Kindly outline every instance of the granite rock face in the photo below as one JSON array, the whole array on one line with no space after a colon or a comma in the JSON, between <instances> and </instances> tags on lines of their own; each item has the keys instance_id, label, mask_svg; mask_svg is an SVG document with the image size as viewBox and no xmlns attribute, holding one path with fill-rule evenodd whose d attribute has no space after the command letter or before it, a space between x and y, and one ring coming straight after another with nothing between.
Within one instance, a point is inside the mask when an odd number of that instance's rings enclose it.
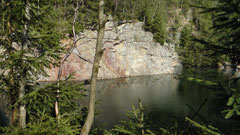
<instances>
[{"instance_id":1,"label":"granite rock face","mask_svg":"<svg viewBox=\"0 0 240 135\"><path fill-rule=\"evenodd\" d=\"M150 32L146 32L142 29L143 23L139 22L133 23L126 23L116 27L113 22L107 22L106 27L103 44L104 51L101 59L98 77L101 79L134 76L167 73L174 73L177 69L182 68L177 54L174 50L174 45L165 44L163 46L153 41L153 36ZM95 50L97 34L97 31L86 31L82 33L81 32L79 38L81 39L77 42L77 46L64 64L63 69L63 77L68 75L72 72L75 72L75 80L81 80L90 79ZM46 78L42 77L39 81L56 81L57 77L58 68L53 68L47 71L50 77ZM63 43L67 45L70 41L63 41Z\"/></svg>"}]
</instances>

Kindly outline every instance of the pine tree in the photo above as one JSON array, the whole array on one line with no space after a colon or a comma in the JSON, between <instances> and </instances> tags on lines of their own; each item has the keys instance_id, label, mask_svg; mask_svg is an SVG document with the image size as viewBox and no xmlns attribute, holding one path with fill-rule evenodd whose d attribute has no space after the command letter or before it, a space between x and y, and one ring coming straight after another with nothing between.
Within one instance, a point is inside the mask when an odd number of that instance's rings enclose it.
<instances>
[{"instance_id":1,"label":"pine tree","mask_svg":"<svg viewBox=\"0 0 240 135\"><path fill-rule=\"evenodd\" d=\"M160 13L159 13L155 16L154 20L151 25L151 32L153 32L154 36L154 38L155 40L163 45L165 43L166 39L166 22L164 22L165 20L164 15L163 15Z\"/></svg>"},{"instance_id":2,"label":"pine tree","mask_svg":"<svg viewBox=\"0 0 240 135\"><path fill-rule=\"evenodd\" d=\"M206 45L200 43L195 40L196 38L196 37L193 33L193 31L191 27L189 26L185 26L181 32L180 41L179 47L177 47L177 51L184 66L189 67L196 67L211 66L213 62L214 63L217 63L213 61L216 61L215 57L212 56L213 52L210 48L210 51L206 46Z\"/></svg>"},{"instance_id":3,"label":"pine tree","mask_svg":"<svg viewBox=\"0 0 240 135\"><path fill-rule=\"evenodd\" d=\"M59 59L62 48L59 43L59 34L53 29L55 25L54 23L49 21L51 17L50 11L54 8L47 5L49 1L45 0L41 1L35 0L27 1L29 0L19 0L17 1L3 1L2 4L3 5L0 10L2 11L1 22L2 29L0 35L0 48L1 52L0 57L0 68L2 72L0 80L0 86L1 90L8 98L10 106L13 106L19 98L23 97L25 93L31 91L30 87L36 83L36 79L41 76L47 76L45 69L50 67L50 65L55 66L57 65L57 59ZM18 107L24 107L24 104L19 104L12 108L12 123L15 124L16 112ZM21 126L25 127L26 123L22 123L20 122ZM24 121L25 118L19 118Z\"/></svg>"},{"instance_id":4,"label":"pine tree","mask_svg":"<svg viewBox=\"0 0 240 135\"><path fill-rule=\"evenodd\" d=\"M240 48L239 44L240 40L240 13L240 1L238 0L217 0L217 2L216 6L209 8L208 8L203 12L206 13L213 13L213 22L214 36L218 38L217 39L218 42L214 43L215 45L216 51L224 55L225 55L229 56L233 64L237 64L240 63Z\"/></svg>"}]
</instances>

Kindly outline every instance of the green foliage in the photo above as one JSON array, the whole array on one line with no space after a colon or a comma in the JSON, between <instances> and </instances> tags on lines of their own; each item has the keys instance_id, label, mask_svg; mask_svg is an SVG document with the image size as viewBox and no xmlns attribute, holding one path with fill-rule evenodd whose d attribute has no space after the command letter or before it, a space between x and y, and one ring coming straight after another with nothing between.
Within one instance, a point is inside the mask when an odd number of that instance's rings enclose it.
<instances>
[{"instance_id":1,"label":"green foliage","mask_svg":"<svg viewBox=\"0 0 240 135\"><path fill-rule=\"evenodd\" d=\"M180 5L181 0L168 0L167 3L167 5L172 6L176 6Z\"/></svg>"},{"instance_id":2,"label":"green foliage","mask_svg":"<svg viewBox=\"0 0 240 135\"><path fill-rule=\"evenodd\" d=\"M45 70L51 66L58 66L58 61L63 51L59 41L67 35L72 36L72 25L74 10L78 1L80 5L76 22L76 34L86 29L97 29L97 20L98 4L98 0L85 0L81 1L71 0L57 0L51 1L43 0L40 2L37 0L24 0L12 1L2 0L0 7L0 48L1 52L0 57L0 67L1 71L0 80L0 92L7 95L11 107L18 107L23 104L26 105L28 120L27 128L23 129L16 127L5 127L0 129L0 131L6 134L77 134L85 116L85 109L80 106L77 102L84 94L80 90L82 86L66 81L60 82L60 86L53 84L38 87L36 84L36 79L41 76L47 76ZM144 21L144 29L153 33L155 41L163 44L168 41L168 35L172 34L167 29L170 18L174 18L175 25L171 26L174 35L182 29L179 46L177 50L184 65L189 67L198 66L208 66L220 60L231 59L234 64L239 63L240 59L239 37L240 33L239 20L240 16L239 1L235 0L213 0L215 1L183 0L106 0L106 13L113 15L114 19L119 21L132 20ZM127 115L131 121L124 121L120 124L110 131L105 130L105 134L154 134L151 125L147 121L142 105L139 102L139 108L132 107L132 111ZM194 132L199 134L211 131L218 132L215 128L205 126L190 120L187 120L202 131L191 130L193 129L180 130L176 125L161 129L155 133L170 134L177 133L181 134ZM229 99L227 103L228 109L224 111L226 119L240 116L239 108L240 101L239 94L235 92ZM61 116L58 132L53 108L57 89L60 89L60 111ZM193 77L188 80L212 87L219 87L216 83ZM20 87L20 81L24 82L26 95L18 100L18 95ZM191 25L181 26L182 22L181 17L182 13L187 18L192 16ZM181 9L180 14L177 14L168 7L174 7L173 9ZM30 12L30 19L27 17L26 4L28 4ZM200 39L207 42L197 42L196 39ZM204 11L204 15L199 13ZM176 34L173 39L177 39ZM201 7L206 7L205 10Z\"/></svg>"},{"instance_id":3,"label":"green foliage","mask_svg":"<svg viewBox=\"0 0 240 135\"><path fill-rule=\"evenodd\" d=\"M182 31L180 39L181 43L180 41L180 46L184 47L187 46L191 46L192 36L192 28L189 26L185 26Z\"/></svg>"},{"instance_id":4,"label":"green foliage","mask_svg":"<svg viewBox=\"0 0 240 135\"><path fill-rule=\"evenodd\" d=\"M222 101L223 103L222 107L224 108L222 112L225 116L225 119L229 119L231 118L235 119L236 118L238 120L240 113L240 96L238 88L238 84L234 86L235 81L233 81L237 78L227 79L225 76L225 78L222 76L218 76L214 77L214 79L219 78L219 77L223 79L221 80L216 79L219 81L213 80L212 79L206 76L207 77L204 77L204 73L194 73L189 76L195 76L193 77L187 77L187 80L192 81L212 89L215 90L219 90L217 91L220 98L221 99L225 99ZM195 75L197 74L203 75L201 76ZM231 93L231 96L229 96L229 93ZM224 106L225 102L227 106ZM208 75L209 77L209 73L207 73ZM224 92L228 92L228 94L226 93ZM199 79L200 78L202 79ZM226 100L227 99L229 100Z\"/></svg>"},{"instance_id":5,"label":"green foliage","mask_svg":"<svg viewBox=\"0 0 240 135\"><path fill-rule=\"evenodd\" d=\"M188 80L190 81L194 81L203 85L210 86L215 86L218 84L211 81L208 81L196 78L189 77Z\"/></svg>"},{"instance_id":6,"label":"green foliage","mask_svg":"<svg viewBox=\"0 0 240 135\"><path fill-rule=\"evenodd\" d=\"M119 135L117 134L140 135L144 135L142 134L149 135L156 135L149 129L150 127L150 125L147 125L146 121L147 121L146 117L144 115L144 109L140 100L139 101L139 108L135 108L132 104L132 111L126 114L130 121L122 121L121 124L115 125L113 129L109 131L105 130L104 133L104 134L108 135L113 134Z\"/></svg>"},{"instance_id":7,"label":"green foliage","mask_svg":"<svg viewBox=\"0 0 240 135\"><path fill-rule=\"evenodd\" d=\"M145 30L152 32L154 36L155 41L162 44L167 41L167 42L171 42L168 35L171 33L167 32L168 21L172 18L177 18L181 15L175 13L174 9L181 9L180 12L184 12L185 16L191 9L194 15L190 14L187 16L193 16L193 21L198 30L205 33L210 31L211 23L211 14L199 14L202 10L198 8L192 6L192 5L205 6L210 6L214 2L206 1L200 1L178 0L126 0L122 1L118 0L106 0L106 5L105 7L107 15L112 15L115 21L122 22L126 20L138 20L144 22L144 26ZM54 10L56 17L52 20L57 22L58 27L56 27L59 32L63 34L67 32L71 35L71 26L73 18L72 14L74 5L77 1L68 1L58 0L57 4L53 3L55 10ZM89 1L80 2L81 4L79 11L79 15L77 21L76 27L78 32L83 30L84 28L91 29L96 29L97 25L97 21L98 1L94 0L87 0ZM176 22L176 26L173 27L174 30L178 27Z\"/></svg>"},{"instance_id":8,"label":"green foliage","mask_svg":"<svg viewBox=\"0 0 240 135\"><path fill-rule=\"evenodd\" d=\"M182 0L178 1L173 1L173 3L177 3L176 7L171 7L171 1L168 2L169 7L170 7L169 10L173 10L177 7L181 8L180 13L181 14L176 14L177 12L170 13L175 22L176 23L172 24L171 28L168 32L170 35L170 40L175 40L172 42L176 41L175 43L179 44L176 49L184 66L189 67L203 67L215 65L217 65L213 63L217 63L217 57L220 57L214 51L214 49L212 49L204 43L200 42L196 39L212 40L212 41L216 39L213 36L213 30L211 29L212 25L212 13L203 14L199 14L203 11L203 9L199 7L210 7L214 5L214 1L197 1ZM175 33L178 33L181 29L181 32L179 42L178 39ZM179 21L181 25L179 27ZM213 56L215 55L216 57Z\"/></svg>"},{"instance_id":9,"label":"green foliage","mask_svg":"<svg viewBox=\"0 0 240 135\"><path fill-rule=\"evenodd\" d=\"M213 135L220 135L219 130L216 128L210 125L206 126L204 124L202 125L192 120L187 117L185 117L185 120L191 124L195 127L199 128L201 131L202 132L198 134L203 134L210 135L208 134Z\"/></svg>"},{"instance_id":10,"label":"green foliage","mask_svg":"<svg viewBox=\"0 0 240 135\"><path fill-rule=\"evenodd\" d=\"M212 48L216 53L214 54L220 55L219 59L223 61L230 58L231 62L236 65L239 64L240 60L240 53L239 43L240 25L239 21L240 15L239 4L240 6L240 1L234 0L216 0L215 5L212 6L207 8L202 12L206 14L212 13L213 15L213 22L212 27L214 31L213 37L214 35L215 39L216 40L211 40L207 41L208 45L212 47ZM230 85L230 87L228 87L224 88L233 94L228 98L227 104L228 108L228 109L222 112L226 114L225 117L226 119L230 118L234 116L235 117L240 115L239 108L240 108L239 103L239 94L238 92L239 90ZM227 82L231 83L228 79Z\"/></svg>"},{"instance_id":11,"label":"green foliage","mask_svg":"<svg viewBox=\"0 0 240 135\"><path fill-rule=\"evenodd\" d=\"M16 106L19 104L26 104L29 111L29 116L31 116L30 118L34 120L35 119L34 114L34 113L39 111L40 110L46 110L48 114L54 113L53 112L54 104L56 96L56 90L58 89L60 90L59 97L60 95L59 103L61 114L65 113L66 112L74 111L78 109L78 105L76 101L81 99L85 94L81 85L74 82L71 82L71 80L66 80L68 81L61 81L59 85L59 86L55 83L42 86L34 86L33 88L29 89L28 93L17 102L14 106Z\"/></svg>"},{"instance_id":12,"label":"green foliage","mask_svg":"<svg viewBox=\"0 0 240 135\"><path fill-rule=\"evenodd\" d=\"M152 32L154 34L154 38L156 42L158 42L162 44L166 41L166 28L167 18L166 13L167 15L166 8L166 1L164 0L126 0L122 1L118 0L113 2L112 0L106 0L106 6L107 4L106 10L108 14L112 14L115 20L119 21L119 22L127 20L138 20L144 22L144 26L145 30ZM117 1L117 5L116 6L116 1Z\"/></svg>"},{"instance_id":13,"label":"green foliage","mask_svg":"<svg viewBox=\"0 0 240 135\"><path fill-rule=\"evenodd\" d=\"M60 120L60 125L59 130L58 132L55 118L50 116L44 112L41 113L43 114L37 114L39 115L39 119L36 120L36 122L32 122L27 124L27 128L23 129L19 127L9 126L11 127L1 127L0 130L2 133L10 135L49 135L65 134L68 135L75 135L79 133L79 126L72 126L70 120L70 118L66 117L62 117ZM38 113L40 113L39 111Z\"/></svg>"},{"instance_id":14,"label":"green foliage","mask_svg":"<svg viewBox=\"0 0 240 135\"><path fill-rule=\"evenodd\" d=\"M146 30L152 32L154 36L155 41L161 43L163 45L166 41L167 31L167 15L166 10L167 10L166 6L166 2L164 1L153 1L149 3L147 9L145 16L146 17L146 21L145 26L144 26Z\"/></svg>"},{"instance_id":15,"label":"green foliage","mask_svg":"<svg viewBox=\"0 0 240 135\"><path fill-rule=\"evenodd\" d=\"M175 121L173 125L169 125L162 127L154 128L154 125L150 124L149 123L147 119L146 120L147 115L144 110L140 109L142 108L141 102L139 102L139 108L136 109L133 105L132 107L132 111L130 111L127 115L129 119L129 121L123 121L119 124L115 125L114 129L108 130L104 130L102 134L107 135L160 135L158 134L165 135L174 135L172 134L181 135L193 135L191 134L198 135L207 134L220 135L220 131L216 128L210 125L206 126L205 124L200 124L186 117L184 121L179 124L179 122Z\"/></svg>"},{"instance_id":16,"label":"green foliage","mask_svg":"<svg viewBox=\"0 0 240 135\"><path fill-rule=\"evenodd\" d=\"M54 7L54 10L50 13L54 15L51 19L51 21L55 22L57 26L53 27L62 37L65 37L66 35L70 35L68 36L71 37L73 36L72 30L72 26L74 18L74 13L76 8L77 2L79 5L79 7L77 16L75 24L75 29L76 33L82 32L85 29L96 29L97 24L98 20L97 18L98 14L98 1L94 0L83 1L75 0L67 0L69 1L61 0L56 0L55 3L48 4L53 7Z\"/></svg>"},{"instance_id":17,"label":"green foliage","mask_svg":"<svg viewBox=\"0 0 240 135\"><path fill-rule=\"evenodd\" d=\"M240 38L239 40L240 28L239 19L240 15L239 6L240 2L236 0L227 0L229 1L221 0L216 0L215 5L212 6L204 10L203 13L212 13L213 15L213 25L214 35L216 39L215 41L209 40L212 42L207 42L213 47L211 48L215 48L215 51L221 55L222 55L226 56L230 58L232 63L236 64L239 63L240 58L239 54L240 50L239 45Z\"/></svg>"},{"instance_id":18,"label":"green foliage","mask_svg":"<svg viewBox=\"0 0 240 135\"><path fill-rule=\"evenodd\" d=\"M36 83L36 79L40 76L47 76L46 71L44 71L52 66L56 66L62 52L62 48L59 43L60 39L60 35L52 28L56 25L54 22L50 21L52 14L48 14L54 9L47 4L50 1L44 0L40 3L36 0L30 1L22 0L17 1L2 1L2 6L0 7L2 12L0 25L3 29L0 33L0 47L1 51L0 58L0 69L4 72L2 72L0 80L0 84L1 92L7 96L9 103L12 106L18 99L20 88L20 83L23 83L24 89L31 85Z\"/></svg>"},{"instance_id":19,"label":"green foliage","mask_svg":"<svg viewBox=\"0 0 240 135\"><path fill-rule=\"evenodd\" d=\"M230 97L229 98L227 103L227 107L228 105L229 109L223 111L223 113L227 114L225 115L225 119L228 119L234 116L240 116L240 95L239 93L235 93Z\"/></svg>"},{"instance_id":20,"label":"green foliage","mask_svg":"<svg viewBox=\"0 0 240 135\"><path fill-rule=\"evenodd\" d=\"M194 62L194 60L195 59L192 59L196 57L192 56L193 55L192 51L193 53L193 48L194 46L192 40L192 31L190 27L185 26L182 31L181 34L179 48L178 46L177 51L180 56L180 58L183 64L186 65L187 65Z\"/></svg>"},{"instance_id":21,"label":"green foliage","mask_svg":"<svg viewBox=\"0 0 240 135\"><path fill-rule=\"evenodd\" d=\"M80 12L79 14L80 18L79 16L80 21L84 27L82 28L92 29L96 29L98 22L98 0L87 0L81 7L79 12Z\"/></svg>"},{"instance_id":22,"label":"green foliage","mask_svg":"<svg viewBox=\"0 0 240 135\"><path fill-rule=\"evenodd\" d=\"M217 60L212 58L213 51L208 49L205 45L198 42L194 40L194 37L192 29L190 26L185 26L181 32L179 48L178 46L176 49L184 66L189 67L193 67L210 66L215 60Z\"/></svg>"},{"instance_id":23,"label":"green foliage","mask_svg":"<svg viewBox=\"0 0 240 135\"><path fill-rule=\"evenodd\" d=\"M43 84L39 86L35 86L31 89L34 91L29 91L25 96L18 100L14 106L18 106L20 104L26 104L28 120L27 128L23 129L16 127L3 127L0 129L3 133L8 134L26 134L33 135L50 134L52 135L57 134L61 134L74 135L79 133L79 129L83 123L85 119L86 113L86 108L81 106L78 102L85 96L85 91L82 87L82 85L67 79L68 80L61 81L59 86L55 83L47 84ZM59 93L60 99L59 98L60 113L61 115L59 123L59 127L57 128L56 116L54 114L54 104L56 96L56 91L58 88L60 91L60 95Z\"/></svg>"},{"instance_id":24,"label":"green foliage","mask_svg":"<svg viewBox=\"0 0 240 135\"><path fill-rule=\"evenodd\" d=\"M166 39L166 18L164 18L164 13L159 12L161 13L156 13L156 14L153 19L153 20L152 22L149 18L146 23L146 24L145 28L146 26L146 30L151 31L153 33L154 37L155 40L163 45L165 43Z\"/></svg>"}]
</instances>

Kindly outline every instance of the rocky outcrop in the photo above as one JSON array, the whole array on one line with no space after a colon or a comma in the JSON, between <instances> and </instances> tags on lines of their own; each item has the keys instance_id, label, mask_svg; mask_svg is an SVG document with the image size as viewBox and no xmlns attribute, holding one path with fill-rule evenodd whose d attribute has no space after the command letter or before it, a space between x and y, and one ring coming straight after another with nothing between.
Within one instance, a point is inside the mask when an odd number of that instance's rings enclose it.
<instances>
[{"instance_id":1,"label":"rocky outcrop","mask_svg":"<svg viewBox=\"0 0 240 135\"><path fill-rule=\"evenodd\" d=\"M106 25L106 29L103 42L104 50L102 55L98 77L101 79L122 77L144 75L156 74L167 73L173 73L182 66L179 61L177 53L174 50L174 45L170 45L166 44L162 46L161 44L153 42L153 36L150 32L146 32L142 29L143 23L139 22L131 23L126 23L116 27L113 22L108 22ZM63 76L69 75L71 72L75 72L75 80L83 80L91 78L91 72L92 66L95 50L97 34L97 31L86 31L80 34L80 39L77 43L77 46L72 53L65 63L63 67ZM40 78L41 81L56 81L58 68L53 68L47 71L50 77L46 78Z\"/></svg>"}]
</instances>

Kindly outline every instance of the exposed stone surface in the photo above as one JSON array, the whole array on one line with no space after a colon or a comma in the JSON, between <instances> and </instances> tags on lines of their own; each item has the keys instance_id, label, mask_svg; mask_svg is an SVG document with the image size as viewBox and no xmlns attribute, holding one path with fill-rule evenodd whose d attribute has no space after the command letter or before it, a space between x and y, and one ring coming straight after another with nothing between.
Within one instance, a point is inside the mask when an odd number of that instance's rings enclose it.
<instances>
[{"instance_id":1,"label":"exposed stone surface","mask_svg":"<svg viewBox=\"0 0 240 135\"><path fill-rule=\"evenodd\" d=\"M162 46L160 44L153 41L153 36L150 32L146 32L142 29L143 23L139 22L133 23L128 23L115 27L113 22L108 22L106 25L106 29L104 37L104 50L103 55L101 59L99 72L98 77L101 79L121 77L132 76L167 73L173 73L182 66L179 61L177 53L174 50L174 46L166 44ZM86 31L81 33L79 38L82 38L77 42L77 46L69 57L65 63L63 67L63 77L71 73L71 72L75 72L75 80L81 80L90 79L91 75L92 65L94 57L96 43L97 33L96 31ZM53 68L47 71L50 77L46 78L40 78L41 81L55 81L57 77L58 68Z\"/></svg>"}]
</instances>

